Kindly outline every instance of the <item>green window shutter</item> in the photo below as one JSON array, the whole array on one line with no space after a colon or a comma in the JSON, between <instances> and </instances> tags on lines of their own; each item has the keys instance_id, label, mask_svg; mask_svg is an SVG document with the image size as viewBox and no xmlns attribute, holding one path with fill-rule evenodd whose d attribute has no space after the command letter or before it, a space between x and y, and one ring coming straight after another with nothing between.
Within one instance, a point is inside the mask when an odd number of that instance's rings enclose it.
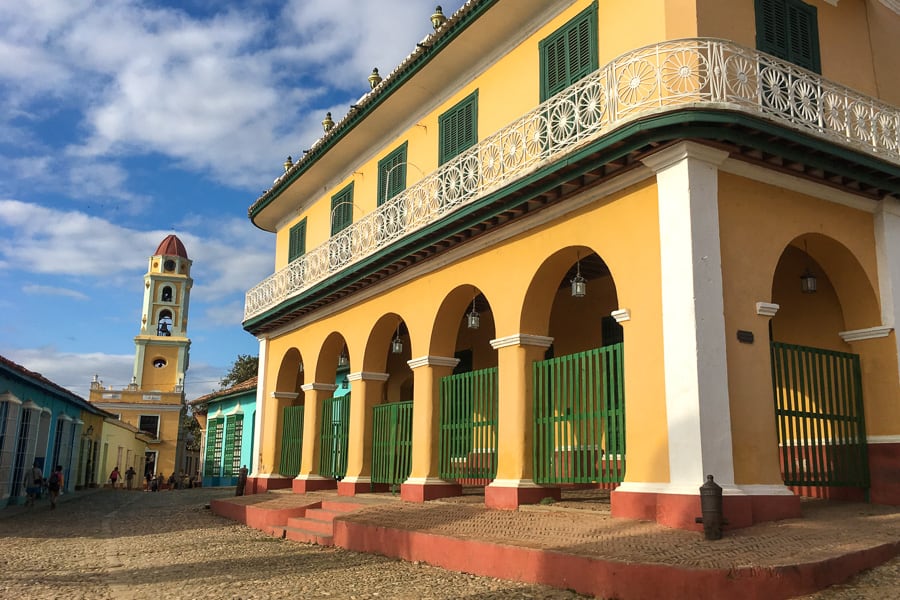
<instances>
[{"instance_id":1,"label":"green window shutter","mask_svg":"<svg viewBox=\"0 0 900 600\"><path fill-rule=\"evenodd\" d=\"M406 188L406 178L407 172L406 168L407 158L407 142L404 142L401 146L392 152L378 163L378 182L377 197L379 206L392 197L401 192Z\"/></svg>"},{"instance_id":2,"label":"green window shutter","mask_svg":"<svg viewBox=\"0 0 900 600\"><path fill-rule=\"evenodd\" d=\"M799 0L756 0L757 49L816 72L821 72L820 62L817 19L817 9Z\"/></svg>"},{"instance_id":3,"label":"green window shutter","mask_svg":"<svg viewBox=\"0 0 900 600\"><path fill-rule=\"evenodd\" d=\"M477 108L478 92L477 90L439 117L439 161L441 165L450 160L473 145L477 142Z\"/></svg>"},{"instance_id":4,"label":"green window shutter","mask_svg":"<svg viewBox=\"0 0 900 600\"><path fill-rule=\"evenodd\" d=\"M555 32L539 43L541 78L540 100L544 101L599 68L597 24L598 20L597 3L595 2Z\"/></svg>"},{"instance_id":5,"label":"green window shutter","mask_svg":"<svg viewBox=\"0 0 900 600\"><path fill-rule=\"evenodd\" d=\"M240 475L241 461L241 455L243 436L243 414L236 414L234 417L233 440L233 448L230 455L231 459L231 475L236 477Z\"/></svg>"},{"instance_id":6,"label":"green window shutter","mask_svg":"<svg viewBox=\"0 0 900 600\"><path fill-rule=\"evenodd\" d=\"M305 254L306 238L306 219L304 218L301 222L295 225L290 229L289 248L289 254L288 263Z\"/></svg>"},{"instance_id":7,"label":"green window shutter","mask_svg":"<svg viewBox=\"0 0 900 600\"><path fill-rule=\"evenodd\" d=\"M347 227L352 223L353 215L353 183L351 183L332 197L331 207L332 217L331 236L335 235Z\"/></svg>"},{"instance_id":8,"label":"green window shutter","mask_svg":"<svg viewBox=\"0 0 900 600\"><path fill-rule=\"evenodd\" d=\"M223 476L232 476L232 466L235 443L235 419L232 417L227 420L224 438L223 463Z\"/></svg>"}]
</instances>

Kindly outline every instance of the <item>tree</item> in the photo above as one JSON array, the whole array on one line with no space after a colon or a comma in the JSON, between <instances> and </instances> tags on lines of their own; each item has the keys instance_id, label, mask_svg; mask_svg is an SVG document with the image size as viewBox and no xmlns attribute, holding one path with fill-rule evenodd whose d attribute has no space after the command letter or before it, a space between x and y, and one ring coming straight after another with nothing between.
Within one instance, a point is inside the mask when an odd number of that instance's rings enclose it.
<instances>
[{"instance_id":1,"label":"tree","mask_svg":"<svg viewBox=\"0 0 900 600\"><path fill-rule=\"evenodd\" d=\"M238 355L225 376L220 381L220 389L226 389L258 375L258 356L242 355Z\"/></svg>"}]
</instances>

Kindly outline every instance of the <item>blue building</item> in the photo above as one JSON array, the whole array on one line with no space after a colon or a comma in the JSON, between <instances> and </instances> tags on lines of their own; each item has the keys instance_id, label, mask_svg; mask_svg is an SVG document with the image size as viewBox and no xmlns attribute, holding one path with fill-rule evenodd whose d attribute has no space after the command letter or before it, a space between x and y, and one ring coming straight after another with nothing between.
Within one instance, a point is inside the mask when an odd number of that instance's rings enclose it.
<instances>
[{"instance_id":1,"label":"blue building","mask_svg":"<svg viewBox=\"0 0 900 600\"><path fill-rule=\"evenodd\" d=\"M218 391L196 399L191 402L195 415L202 422L201 416L206 415L206 424L204 432L203 461L203 486L232 486L237 484L240 467L252 464L257 385L257 378L253 377L230 388Z\"/></svg>"},{"instance_id":2,"label":"blue building","mask_svg":"<svg viewBox=\"0 0 900 600\"><path fill-rule=\"evenodd\" d=\"M93 406L83 399L42 376L0 356L0 507L12 504L23 504L26 498L24 483L26 475L35 463L42 469L46 479L56 465L62 465L64 474L64 491L72 491L94 482L103 420L114 415Z\"/></svg>"}]
</instances>

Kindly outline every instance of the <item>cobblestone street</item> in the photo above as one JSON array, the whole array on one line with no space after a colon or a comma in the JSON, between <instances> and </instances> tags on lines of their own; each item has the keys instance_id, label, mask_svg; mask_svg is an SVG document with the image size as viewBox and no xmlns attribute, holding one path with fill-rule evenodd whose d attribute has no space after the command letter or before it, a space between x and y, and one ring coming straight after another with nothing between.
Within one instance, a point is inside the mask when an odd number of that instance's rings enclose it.
<instances>
[{"instance_id":1,"label":"cobblestone street","mask_svg":"<svg viewBox=\"0 0 900 600\"><path fill-rule=\"evenodd\" d=\"M151 493L101 490L64 496L56 511L51 511L45 499L32 509L16 507L0 511L0 535L3 550L0 554L0 598L75 599L214 598L218 599L279 598L519 599L524 598L571 599L584 597L568 591L457 573L425 565L277 539L215 515L205 507L212 498L233 496L233 488ZM862 575L851 582L804 598L812 600L886 599L896 597L900 576L900 557Z\"/></svg>"},{"instance_id":2,"label":"cobblestone street","mask_svg":"<svg viewBox=\"0 0 900 600\"><path fill-rule=\"evenodd\" d=\"M517 599L524 598L574 599L584 596L547 587L466 575L382 557L276 539L217 516L204 507L211 498L234 495L233 488L149 493L104 490L70 498L51 512L45 499L31 510L13 508L14 515L0 513L0 598L59 599L116 599L213 598L218 599L289 598Z\"/></svg>"}]
</instances>

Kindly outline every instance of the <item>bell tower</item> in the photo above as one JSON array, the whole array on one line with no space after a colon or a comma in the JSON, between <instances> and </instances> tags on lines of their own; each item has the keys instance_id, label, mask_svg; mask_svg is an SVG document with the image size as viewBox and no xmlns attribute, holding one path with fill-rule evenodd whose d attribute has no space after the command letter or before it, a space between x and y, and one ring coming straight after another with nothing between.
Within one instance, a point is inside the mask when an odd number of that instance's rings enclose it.
<instances>
[{"instance_id":1,"label":"bell tower","mask_svg":"<svg viewBox=\"0 0 900 600\"><path fill-rule=\"evenodd\" d=\"M143 391L172 392L183 392L184 374L188 370L190 341L187 335L188 313L190 293L193 281L190 276L191 263L184 246L177 236L169 235L161 242L154 255L150 257L148 270L144 277L144 292L140 333L135 338L135 356L132 385Z\"/></svg>"}]
</instances>

